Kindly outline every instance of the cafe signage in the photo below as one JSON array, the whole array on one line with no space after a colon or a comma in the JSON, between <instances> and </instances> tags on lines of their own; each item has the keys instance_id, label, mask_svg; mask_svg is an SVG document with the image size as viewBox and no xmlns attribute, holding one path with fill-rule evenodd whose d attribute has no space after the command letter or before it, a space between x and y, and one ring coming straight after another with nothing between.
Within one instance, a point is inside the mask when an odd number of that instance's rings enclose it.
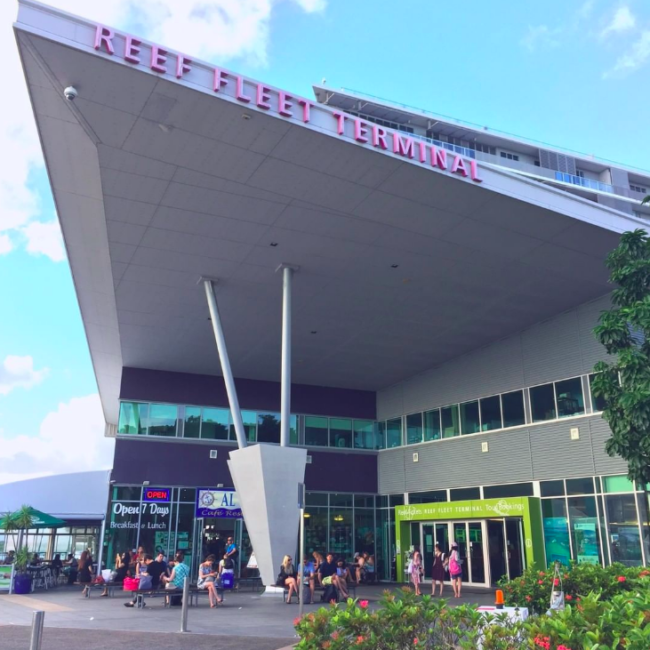
<instances>
[{"instance_id":1,"label":"cafe signage","mask_svg":"<svg viewBox=\"0 0 650 650\"><path fill-rule=\"evenodd\" d=\"M225 518L238 519L242 518L242 512L237 493L233 490L216 489L208 488L201 488L197 490L196 517L201 518Z\"/></svg>"},{"instance_id":2,"label":"cafe signage","mask_svg":"<svg viewBox=\"0 0 650 650\"><path fill-rule=\"evenodd\" d=\"M128 65L144 67L163 77L181 79L200 86L208 86L214 94L228 97L243 105L256 108L290 121L314 124L313 109L317 104L309 100L217 67L210 67L206 79L206 64L194 62L191 58L127 34L120 34L105 25L96 25L93 46L96 51L124 60ZM438 171L466 178L476 183L481 183L477 161L448 151L423 139L377 125L360 117L354 116L319 105L319 113L325 115L316 126L361 145L389 152L400 157L410 159Z\"/></svg>"},{"instance_id":3,"label":"cafe signage","mask_svg":"<svg viewBox=\"0 0 650 650\"><path fill-rule=\"evenodd\" d=\"M168 488L145 488L143 491L143 501L147 502L151 502L168 503L170 500L170 496L171 490Z\"/></svg>"},{"instance_id":4,"label":"cafe signage","mask_svg":"<svg viewBox=\"0 0 650 650\"><path fill-rule=\"evenodd\" d=\"M461 518L506 517L523 517L526 508L525 503L519 498L505 499L482 500L453 503L449 502L425 504L418 504L396 507L397 517L403 520L416 520L429 518L433 519L448 518L452 519Z\"/></svg>"}]
</instances>

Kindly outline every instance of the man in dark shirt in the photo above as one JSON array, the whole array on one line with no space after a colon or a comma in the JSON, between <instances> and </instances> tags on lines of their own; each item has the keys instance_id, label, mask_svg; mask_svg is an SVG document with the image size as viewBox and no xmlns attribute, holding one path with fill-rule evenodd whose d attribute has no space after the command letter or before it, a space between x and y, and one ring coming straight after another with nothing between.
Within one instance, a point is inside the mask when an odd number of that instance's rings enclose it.
<instances>
[{"instance_id":1,"label":"man in dark shirt","mask_svg":"<svg viewBox=\"0 0 650 650\"><path fill-rule=\"evenodd\" d=\"M152 579L152 586L154 589L160 587L160 575L167 575L168 569L166 562L164 562L164 557L163 553L159 553L156 557L156 560L152 562L148 565L148 572Z\"/></svg>"},{"instance_id":2,"label":"man in dark shirt","mask_svg":"<svg viewBox=\"0 0 650 650\"><path fill-rule=\"evenodd\" d=\"M334 561L334 557L331 552L326 554L326 562L321 563L318 570L320 577L321 584L325 586L332 584L340 591L346 599L348 595L344 581L340 579L337 573L337 565Z\"/></svg>"}]
</instances>

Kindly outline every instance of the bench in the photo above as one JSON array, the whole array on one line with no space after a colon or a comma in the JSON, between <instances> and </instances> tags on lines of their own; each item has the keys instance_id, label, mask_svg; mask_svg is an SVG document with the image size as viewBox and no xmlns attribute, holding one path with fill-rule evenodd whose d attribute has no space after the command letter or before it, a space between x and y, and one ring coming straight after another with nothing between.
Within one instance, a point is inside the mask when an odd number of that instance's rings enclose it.
<instances>
[{"instance_id":1,"label":"bench","mask_svg":"<svg viewBox=\"0 0 650 650\"><path fill-rule=\"evenodd\" d=\"M154 597L161 595L165 597L163 607L170 607L171 599L166 597L183 596L183 589L179 588L175 589L156 588L158 589L147 589L130 592L134 594L136 601L136 608L143 608L145 605L145 597ZM207 589L199 588L195 585L190 585L189 590L189 606L198 606L199 602L199 596L208 594ZM223 594L224 590L220 589L218 591L220 598L224 598Z\"/></svg>"},{"instance_id":2,"label":"bench","mask_svg":"<svg viewBox=\"0 0 650 650\"><path fill-rule=\"evenodd\" d=\"M94 583L90 585L90 589L86 589L85 597L89 599L93 588L100 588L102 589L107 588L108 593L108 597L113 597L116 588L122 588L122 582L108 582L103 584L96 584Z\"/></svg>"},{"instance_id":3,"label":"bench","mask_svg":"<svg viewBox=\"0 0 650 650\"><path fill-rule=\"evenodd\" d=\"M347 590L351 598L356 599L356 593L357 583L347 583ZM314 591L314 595L319 592L325 592L325 586L321 585L315 585ZM306 583L303 587L303 594L306 598L310 592L309 587ZM288 589L285 585L283 595L285 601L288 594Z\"/></svg>"}]
</instances>

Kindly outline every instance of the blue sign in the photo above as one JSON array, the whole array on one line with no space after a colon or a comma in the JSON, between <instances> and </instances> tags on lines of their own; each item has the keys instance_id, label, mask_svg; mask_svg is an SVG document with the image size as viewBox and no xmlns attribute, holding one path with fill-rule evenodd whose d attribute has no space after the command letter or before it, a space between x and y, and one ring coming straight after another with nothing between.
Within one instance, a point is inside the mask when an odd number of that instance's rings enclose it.
<instances>
[{"instance_id":1,"label":"blue sign","mask_svg":"<svg viewBox=\"0 0 650 650\"><path fill-rule=\"evenodd\" d=\"M196 517L203 518L219 518L242 519L242 512L237 493L233 490L229 489L198 488L197 492L196 513Z\"/></svg>"}]
</instances>

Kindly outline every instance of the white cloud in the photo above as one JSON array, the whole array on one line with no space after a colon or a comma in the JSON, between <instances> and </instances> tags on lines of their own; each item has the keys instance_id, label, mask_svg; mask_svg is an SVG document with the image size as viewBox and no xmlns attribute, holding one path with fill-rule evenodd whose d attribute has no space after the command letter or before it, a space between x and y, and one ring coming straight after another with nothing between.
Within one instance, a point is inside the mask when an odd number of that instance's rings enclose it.
<instances>
[{"instance_id":1,"label":"white cloud","mask_svg":"<svg viewBox=\"0 0 650 650\"><path fill-rule=\"evenodd\" d=\"M55 262L63 261L66 257L61 233L59 225L57 221L53 221L44 223L39 221L32 221L25 226L22 230L27 239L26 250L32 254L41 254L46 256Z\"/></svg>"},{"instance_id":2,"label":"white cloud","mask_svg":"<svg viewBox=\"0 0 650 650\"><path fill-rule=\"evenodd\" d=\"M560 44L557 38L562 30L562 27L552 28L545 24L534 26L528 26L528 33L521 39L520 43L530 51L533 52L539 47L556 47Z\"/></svg>"},{"instance_id":3,"label":"white cloud","mask_svg":"<svg viewBox=\"0 0 650 650\"><path fill-rule=\"evenodd\" d=\"M610 21L601 32L600 36L604 38L612 34L618 34L633 29L636 24L636 19L629 8L628 6L623 5L615 11Z\"/></svg>"},{"instance_id":4,"label":"white cloud","mask_svg":"<svg viewBox=\"0 0 650 650\"><path fill-rule=\"evenodd\" d=\"M88 396L73 398L68 402L59 404L57 410L50 413L44 418L37 436L20 435L9 439L5 438L0 446L0 484L42 475L105 469L112 467L114 440L104 436L104 419L99 396L93 394Z\"/></svg>"},{"instance_id":5,"label":"white cloud","mask_svg":"<svg viewBox=\"0 0 650 650\"><path fill-rule=\"evenodd\" d=\"M8 234L0 234L0 256L9 253L13 248L13 244Z\"/></svg>"},{"instance_id":6,"label":"white cloud","mask_svg":"<svg viewBox=\"0 0 650 650\"><path fill-rule=\"evenodd\" d=\"M270 36L271 11L284 0L107 0L90 3L86 0L49 0L58 8L135 33L193 56L211 59L219 63L236 58L242 58L259 65L266 65ZM12 27L17 15L17 2L4 0L0 2L0 58L3 62L3 83L14 90L10 101L4 101L0 126L0 255L9 251L8 235L23 229L36 219L50 224L50 215L42 214L42 203L36 190L29 185L30 174L43 168L43 160L29 102ZM52 227L44 244L44 229L36 227L37 238L27 236L26 243L33 253L47 255L54 260L65 259L55 243ZM310 13L321 11L326 7L326 0L291 0L304 11Z\"/></svg>"},{"instance_id":7,"label":"white cloud","mask_svg":"<svg viewBox=\"0 0 650 650\"><path fill-rule=\"evenodd\" d=\"M650 58L650 30L646 30L641 32L639 36L625 53L618 58L613 68L603 74L603 78L608 78L613 76L617 76L632 72L645 64Z\"/></svg>"},{"instance_id":8,"label":"white cloud","mask_svg":"<svg viewBox=\"0 0 650 650\"><path fill-rule=\"evenodd\" d=\"M46 367L37 371L34 367L33 358L29 356L8 355L0 366L0 395L6 395L16 388L21 388L28 389L42 382L50 371Z\"/></svg>"}]
</instances>

